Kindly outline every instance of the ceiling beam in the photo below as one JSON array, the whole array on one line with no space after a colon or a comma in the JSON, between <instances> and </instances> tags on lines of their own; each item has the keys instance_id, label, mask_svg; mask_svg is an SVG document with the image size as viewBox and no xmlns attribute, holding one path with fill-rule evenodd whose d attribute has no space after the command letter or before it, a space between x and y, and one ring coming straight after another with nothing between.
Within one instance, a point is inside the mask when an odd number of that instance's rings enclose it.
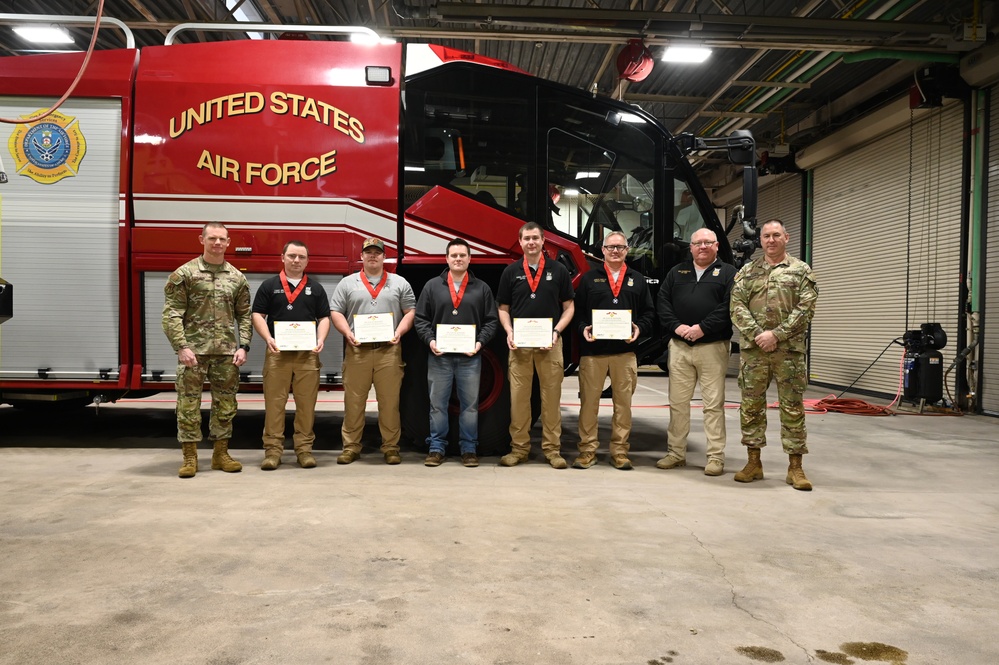
<instances>
[{"instance_id":1,"label":"ceiling beam","mask_svg":"<svg viewBox=\"0 0 999 665\"><path fill-rule=\"evenodd\" d=\"M827 33L842 35L846 33L863 33L890 37L903 33L934 38L950 37L946 24L850 19L816 19L804 17L764 16L750 16L723 14L699 14L547 7L515 5L460 4L444 2L424 11L426 15L420 17L444 21L490 23L513 21L556 22L565 27L606 25L611 22L624 24L649 23L649 32L657 32L660 26L683 30L690 36L713 28L741 34L761 28L785 30L795 33Z\"/></svg>"}]
</instances>

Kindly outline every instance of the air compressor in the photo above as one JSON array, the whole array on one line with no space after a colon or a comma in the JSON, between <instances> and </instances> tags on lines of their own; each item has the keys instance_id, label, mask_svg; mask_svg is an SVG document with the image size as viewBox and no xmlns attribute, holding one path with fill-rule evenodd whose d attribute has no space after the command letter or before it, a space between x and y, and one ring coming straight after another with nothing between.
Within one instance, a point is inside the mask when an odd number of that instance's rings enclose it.
<instances>
[{"instance_id":1,"label":"air compressor","mask_svg":"<svg viewBox=\"0 0 999 665\"><path fill-rule=\"evenodd\" d=\"M902 339L904 348L903 365L903 398L915 404L932 404L943 400L943 356L938 349L945 348L947 341L947 336L939 323L923 323L918 330L910 330L905 332Z\"/></svg>"}]
</instances>

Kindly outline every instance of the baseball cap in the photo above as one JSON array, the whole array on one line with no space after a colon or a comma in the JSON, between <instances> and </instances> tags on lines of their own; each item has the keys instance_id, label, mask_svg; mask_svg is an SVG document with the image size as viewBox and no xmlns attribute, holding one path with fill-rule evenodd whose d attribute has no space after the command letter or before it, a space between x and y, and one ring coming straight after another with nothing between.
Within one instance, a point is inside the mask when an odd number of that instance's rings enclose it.
<instances>
[{"instance_id":1,"label":"baseball cap","mask_svg":"<svg viewBox=\"0 0 999 665\"><path fill-rule=\"evenodd\" d=\"M372 247L376 248L384 253L384 244L381 239L372 237L364 240L362 246L362 251Z\"/></svg>"}]
</instances>

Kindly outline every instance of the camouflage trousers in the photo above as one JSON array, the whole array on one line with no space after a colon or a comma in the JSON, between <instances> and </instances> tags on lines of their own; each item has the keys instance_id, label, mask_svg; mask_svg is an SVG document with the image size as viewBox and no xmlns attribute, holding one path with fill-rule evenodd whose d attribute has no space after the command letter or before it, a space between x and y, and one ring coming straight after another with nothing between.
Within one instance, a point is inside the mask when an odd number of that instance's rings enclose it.
<instances>
[{"instance_id":1,"label":"camouflage trousers","mask_svg":"<svg viewBox=\"0 0 999 665\"><path fill-rule=\"evenodd\" d=\"M766 446L767 408L766 392L772 380L776 380L778 393L782 447L787 454L807 454L803 393L807 384L807 367L804 353L779 349L771 353L765 353L757 349L742 349L740 353L740 367L738 381L742 394L740 417L743 445L754 447Z\"/></svg>"},{"instance_id":2,"label":"camouflage trousers","mask_svg":"<svg viewBox=\"0 0 999 665\"><path fill-rule=\"evenodd\" d=\"M239 368L233 364L233 355L196 355L198 364L191 368L178 363L176 386L177 396L177 407L178 441L182 443L200 442L202 438L201 423L201 400L203 384L207 381L210 385L212 399L209 429L209 441L230 440L232 433L232 422L237 410L236 396L239 384Z\"/></svg>"}]
</instances>

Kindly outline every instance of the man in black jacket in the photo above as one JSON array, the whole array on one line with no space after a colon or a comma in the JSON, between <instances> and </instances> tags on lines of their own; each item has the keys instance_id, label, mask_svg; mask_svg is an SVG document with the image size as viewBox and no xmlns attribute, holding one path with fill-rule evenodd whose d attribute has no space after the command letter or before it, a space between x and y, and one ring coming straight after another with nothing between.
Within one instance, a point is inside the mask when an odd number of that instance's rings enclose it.
<instances>
[{"instance_id":1,"label":"man in black jacket","mask_svg":"<svg viewBox=\"0 0 999 665\"><path fill-rule=\"evenodd\" d=\"M699 229L691 236L690 247L693 260L679 264L668 273L658 297L660 322L664 333L672 335L669 344L669 392L670 420L668 428L668 454L657 462L657 468L670 469L684 466L690 423L690 404L696 383L700 382L703 406L707 459L704 475L717 476L723 474L726 437L724 406L725 398L725 379L733 329L728 307L736 268L717 259L718 245L716 234L708 229Z\"/></svg>"},{"instance_id":2,"label":"man in black jacket","mask_svg":"<svg viewBox=\"0 0 999 665\"><path fill-rule=\"evenodd\" d=\"M637 360L633 346L640 336L651 334L654 321L653 302L644 276L625 265L628 243L623 233L615 231L608 234L603 243L604 265L588 272L581 279L575 298L575 308L578 330L583 341L580 345L579 381L581 402L578 426L580 440L578 447L580 454L572 465L576 468L586 469L596 463L599 402L605 379L610 376L613 401L610 445L610 463L616 468L624 470L633 468L628 456L631 425L631 402L637 383ZM630 328L611 338L604 336L605 323L622 317L626 313L630 314Z\"/></svg>"},{"instance_id":3,"label":"man in black jacket","mask_svg":"<svg viewBox=\"0 0 999 665\"><path fill-rule=\"evenodd\" d=\"M446 250L448 270L428 281L421 292L416 309L415 328L420 339L429 346L428 367L428 383L430 399L430 434L427 440L429 452L424 465L434 467L444 462L449 428L448 404L454 383L460 403L459 423L459 439L462 462L465 467L478 467L477 449L478 439L478 413L481 360L480 351L494 335L498 326L497 307L489 286L469 273L470 248L466 240L456 238L448 243Z\"/></svg>"}]
</instances>

